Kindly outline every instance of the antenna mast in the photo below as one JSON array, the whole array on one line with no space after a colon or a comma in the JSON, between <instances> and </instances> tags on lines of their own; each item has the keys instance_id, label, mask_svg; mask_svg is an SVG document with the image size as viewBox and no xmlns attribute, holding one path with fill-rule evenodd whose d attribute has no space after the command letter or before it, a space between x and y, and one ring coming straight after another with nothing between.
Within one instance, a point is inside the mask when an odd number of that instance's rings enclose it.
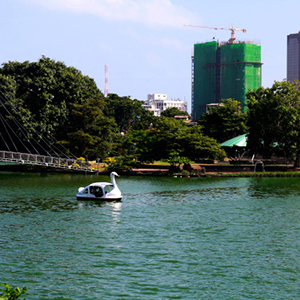
<instances>
[{"instance_id":1,"label":"antenna mast","mask_svg":"<svg viewBox=\"0 0 300 300\"><path fill-rule=\"evenodd\" d=\"M106 98L109 92L108 83L108 67L109 66L105 65L105 86L104 95Z\"/></svg>"}]
</instances>

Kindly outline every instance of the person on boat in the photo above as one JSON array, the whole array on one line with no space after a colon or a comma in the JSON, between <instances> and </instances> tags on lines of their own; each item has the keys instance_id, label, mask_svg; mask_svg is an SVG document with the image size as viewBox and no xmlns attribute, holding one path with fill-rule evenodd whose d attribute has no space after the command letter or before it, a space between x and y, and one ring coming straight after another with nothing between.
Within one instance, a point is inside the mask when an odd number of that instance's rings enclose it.
<instances>
[{"instance_id":1,"label":"person on boat","mask_svg":"<svg viewBox=\"0 0 300 300\"><path fill-rule=\"evenodd\" d=\"M98 187L95 189L95 193L94 193L96 197L102 197L103 195L103 193L102 188Z\"/></svg>"}]
</instances>

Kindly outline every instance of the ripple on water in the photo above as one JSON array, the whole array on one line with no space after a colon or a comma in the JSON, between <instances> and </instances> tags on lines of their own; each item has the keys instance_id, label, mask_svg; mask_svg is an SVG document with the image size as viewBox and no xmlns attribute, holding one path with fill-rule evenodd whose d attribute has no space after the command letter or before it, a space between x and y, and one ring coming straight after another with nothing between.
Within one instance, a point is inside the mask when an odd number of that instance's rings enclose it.
<instances>
[{"instance_id":1,"label":"ripple on water","mask_svg":"<svg viewBox=\"0 0 300 300\"><path fill-rule=\"evenodd\" d=\"M36 177L31 175L25 179L19 175L15 178L11 174L0 194L0 258L3 281L20 286L28 285L29 291L28 299L220 299L299 299L299 259L300 206L299 179L277 180L235 179L215 180L159 178L121 178L118 182L124 196L123 202L113 203L79 202L74 196L82 181L89 181L89 177L66 177L62 176ZM17 189L11 188L21 182ZM5 181L2 174L0 181Z\"/></svg>"}]
</instances>

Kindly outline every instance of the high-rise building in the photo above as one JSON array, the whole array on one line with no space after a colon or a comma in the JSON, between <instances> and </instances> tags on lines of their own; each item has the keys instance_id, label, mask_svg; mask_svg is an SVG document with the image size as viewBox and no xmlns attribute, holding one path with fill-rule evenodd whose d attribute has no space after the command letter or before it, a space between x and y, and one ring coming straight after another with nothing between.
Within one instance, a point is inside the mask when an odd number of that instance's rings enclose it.
<instances>
[{"instance_id":1,"label":"high-rise building","mask_svg":"<svg viewBox=\"0 0 300 300\"><path fill-rule=\"evenodd\" d=\"M194 44L194 53L192 59L192 114L193 120L198 120L203 113L206 112L207 105L214 103L219 104L221 100L231 98L240 101L243 107L246 107L246 94L249 89L255 89L261 86L261 46L252 42L235 42L230 41L220 43L216 41Z\"/></svg>"},{"instance_id":2,"label":"high-rise building","mask_svg":"<svg viewBox=\"0 0 300 300\"><path fill-rule=\"evenodd\" d=\"M299 33L287 35L287 81L292 82L296 79L296 80L300 80L300 30Z\"/></svg>"}]
</instances>

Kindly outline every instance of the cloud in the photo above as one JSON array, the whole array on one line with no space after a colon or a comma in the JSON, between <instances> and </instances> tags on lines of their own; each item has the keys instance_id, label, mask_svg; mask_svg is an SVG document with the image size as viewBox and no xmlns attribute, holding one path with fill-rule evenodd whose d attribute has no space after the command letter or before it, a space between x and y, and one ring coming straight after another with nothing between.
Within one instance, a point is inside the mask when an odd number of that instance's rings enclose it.
<instances>
[{"instance_id":1,"label":"cloud","mask_svg":"<svg viewBox=\"0 0 300 300\"><path fill-rule=\"evenodd\" d=\"M195 22L196 17L193 13L181 6L173 4L171 0L28 0L52 10L67 11L71 13L90 14L96 15L100 18L115 21L129 21L131 22L154 26L173 26L182 27L183 24L188 23Z\"/></svg>"},{"instance_id":2,"label":"cloud","mask_svg":"<svg viewBox=\"0 0 300 300\"><path fill-rule=\"evenodd\" d=\"M132 28L127 28L127 27L122 30L121 29L122 34L129 36L132 38L136 40L140 43L147 45L149 45L149 47L163 47L181 52L182 51L186 51L190 49L190 45L186 45L182 40L166 37L160 37L154 34L139 34L137 30L135 30Z\"/></svg>"}]
</instances>

